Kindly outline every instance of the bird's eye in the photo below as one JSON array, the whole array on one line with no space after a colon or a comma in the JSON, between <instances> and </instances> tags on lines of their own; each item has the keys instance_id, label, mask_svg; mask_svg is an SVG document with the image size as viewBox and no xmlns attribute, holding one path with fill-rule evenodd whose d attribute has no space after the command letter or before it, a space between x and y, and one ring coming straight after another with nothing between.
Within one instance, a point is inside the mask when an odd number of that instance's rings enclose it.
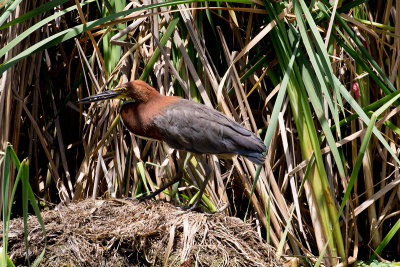
<instances>
[{"instance_id":1,"label":"bird's eye","mask_svg":"<svg viewBox=\"0 0 400 267\"><path fill-rule=\"evenodd\" d=\"M127 91L128 90L124 87L121 87L117 89L118 93L121 94L125 94Z\"/></svg>"}]
</instances>

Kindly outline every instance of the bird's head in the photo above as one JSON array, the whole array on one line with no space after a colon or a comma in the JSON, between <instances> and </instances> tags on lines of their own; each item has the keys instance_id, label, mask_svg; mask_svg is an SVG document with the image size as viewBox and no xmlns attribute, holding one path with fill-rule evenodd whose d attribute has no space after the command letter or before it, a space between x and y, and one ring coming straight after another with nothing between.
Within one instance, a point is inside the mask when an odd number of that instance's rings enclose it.
<instances>
[{"instance_id":1,"label":"bird's head","mask_svg":"<svg viewBox=\"0 0 400 267\"><path fill-rule=\"evenodd\" d=\"M112 89L103 92L98 94L87 97L80 100L79 103L84 103L82 104L100 101L108 99L124 99L136 102L147 102L151 97L160 94L156 90L149 85L143 81L139 80L135 80L123 84Z\"/></svg>"}]
</instances>

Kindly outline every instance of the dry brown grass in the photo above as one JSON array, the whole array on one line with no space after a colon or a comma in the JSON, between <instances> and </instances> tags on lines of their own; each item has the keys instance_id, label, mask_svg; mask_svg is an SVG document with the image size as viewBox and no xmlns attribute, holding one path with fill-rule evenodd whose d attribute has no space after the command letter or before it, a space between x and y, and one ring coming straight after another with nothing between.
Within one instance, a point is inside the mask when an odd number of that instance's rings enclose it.
<instances>
[{"instance_id":1,"label":"dry brown grass","mask_svg":"<svg viewBox=\"0 0 400 267\"><path fill-rule=\"evenodd\" d=\"M48 240L47 252L41 266L155 266L180 266L181 262L185 262L192 267L195 262L201 266L279 266L284 264L275 258L276 253L275 249L265 243L259 235L254 230L252 225L234 217L228 217L221 214L209 214L193 212L185 212L167 203L160 201L152 201L140 203L136 201L114 200L86 200L42 213L43 218L46 225ZM25 246L23 240L23 226L22 219L16 219L11 222L9 247L11 260L17 265L23 265L25 258ZM30 259L36 258L44 244L40 226L36 218L31 218L29 222L30 244Z\"/></svg>"},{"instance_id":2,"label":"dry brown grass","mask_svg":"<svg viewBox=\"0 0 400 267\"><path fill-rule=\"evenodd\" d=\"M8 140L12 143L20 158L29 157L32 188L46 209L49 203L66 203L92 198L135 196L162 184L176 173L176 168L182 168L186 154L173 152L164 144L140 139L131 135L117 119L119 102L112 101L86 106L75 104L77 100L128 80L144 78L164 95L178 95L219 109L254 132L260 131L262 138L271 121L271 116L283 76L273 41L276 22L268 20L263 3L257 1L253 6L221 3L221 7L206 8L200 2L143 10L98 26L67 41L23 59L3 73L0 79L0 157ZM211 207L225 215L245 218L249 200L248 220L259 222L262 237L275 247L283 240L283 255L304 256L314 263L320 254L330 233L323 228L316 190L311 174L307 179L304 190L299 190L310 158L302 149L311 143L302 144L300 136L309 134L294 118L296 111L310 103L310 98L296 105L286 94L265 162L251 197L251 192L256 173L256 165L240 157L228 160L207 155L203 161L193 158L186 167L186 181L178 184L179 199L164 194L159 197L179 206L195 195L204 175L205 163L214 170L206 194ZM370 143L346 208L339 218L341 236L345 249L345 256L325 255L325 265L369 258L399 217L399 164L375 136ZM399 88L400 1L371 1L369 5L361 5L339 15L358 35L383 73L378 75L384 85ZM334 38L337 32L329 30L329 20L321 19L317 28L324 39L331 38L330 54L334 73L360 106L364 107L387 96L382 86ZM332 130L346 174L340 175L326 139L320 139L316 150L321 152L331 198L329 204L338 210L357 157L366 127L360 118L341 126L341 137ZM1 60L5 62L46 37L81 23L97 19L102 16L93 3L80 14L75 11L47 24L10 50ZM399 108L395 102L375 124L394 153L399 156ZM47 13L1 30L0 47L8 43L48 14ZM290 6L278 15L286 27L297 20L290 2ZM44 3L27 1L11 15L13 19ZM394 259L400 250L397 235L386 248L388 258ZM162 37L176 16L180 18L170 37L161 46ZM344 100L344 108L337 112L341 119L355 113L348 101ZM321 124L311 107L316 136L323 136ZM344 32L342 39L360 55L360 51L348 34ZM263 57L264 62L256 67L247 78L241 81L241 77ZM148 4L148 2L127 2L126 9ZM353 85L358 82L363 98L356 97ZM363 61L376 72L377 68L364 57ZM213 18L214 25L208 24L206 11ZM332 112L324 112L332 126ZM107 220L118 222L118 217L110 216ZM328 228L335 219L328 217ZM18 214L20 206L16 206L13 214ZM283 235L288 224L288 236ZM109 32L118 34L106 37ZM335 252L335 243L330 253ZM149 74L141 77L149 69Z\"/></svg>"}]
</instances>

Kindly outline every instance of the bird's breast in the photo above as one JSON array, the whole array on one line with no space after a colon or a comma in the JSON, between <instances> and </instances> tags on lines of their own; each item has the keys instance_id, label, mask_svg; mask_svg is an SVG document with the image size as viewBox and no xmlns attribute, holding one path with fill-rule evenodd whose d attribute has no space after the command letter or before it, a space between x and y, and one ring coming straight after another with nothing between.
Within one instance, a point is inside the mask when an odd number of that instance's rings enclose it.
<instances>
[{"instance_id":1,"label":"bird's breast","mask_svg":"<svg viewBox=\"0 0 400 267\"><path fill-rule=\"evenodd\" d=\"M171 103L175 101L175 98L162 97L162 98L152 100L146 103L141 103L129 101L123 103L120 109L120 115L124 125L129 131L138 136L144 139L163 141L163 136L161 135L161 131L154 122L157 118L157 116L161 116L162 110Z\"/></svg>"}]
</instances>

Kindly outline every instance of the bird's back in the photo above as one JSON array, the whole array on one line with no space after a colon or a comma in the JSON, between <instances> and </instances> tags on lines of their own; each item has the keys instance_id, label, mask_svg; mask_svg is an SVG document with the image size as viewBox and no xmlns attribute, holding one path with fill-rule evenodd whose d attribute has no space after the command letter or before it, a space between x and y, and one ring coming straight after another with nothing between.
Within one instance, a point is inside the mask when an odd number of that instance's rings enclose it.
<instances>
[{"instance_id":1,"label":"bird's back","mask_svg":"<svg viewBox=\"0 0 400 267\"><path fill-rule=\"evenodd\" d=\"M256 164L263 164L265 159L262 153L267 150L261 139L256 136L251 132L221 113L204 105L189 100L181 99L163 108L159 114L155 117L153 122L156 128L159 129L164 141L170 146L174 148L200 154L231 154L233 153L243 155Z\"/></svg>"}]
</instances>

